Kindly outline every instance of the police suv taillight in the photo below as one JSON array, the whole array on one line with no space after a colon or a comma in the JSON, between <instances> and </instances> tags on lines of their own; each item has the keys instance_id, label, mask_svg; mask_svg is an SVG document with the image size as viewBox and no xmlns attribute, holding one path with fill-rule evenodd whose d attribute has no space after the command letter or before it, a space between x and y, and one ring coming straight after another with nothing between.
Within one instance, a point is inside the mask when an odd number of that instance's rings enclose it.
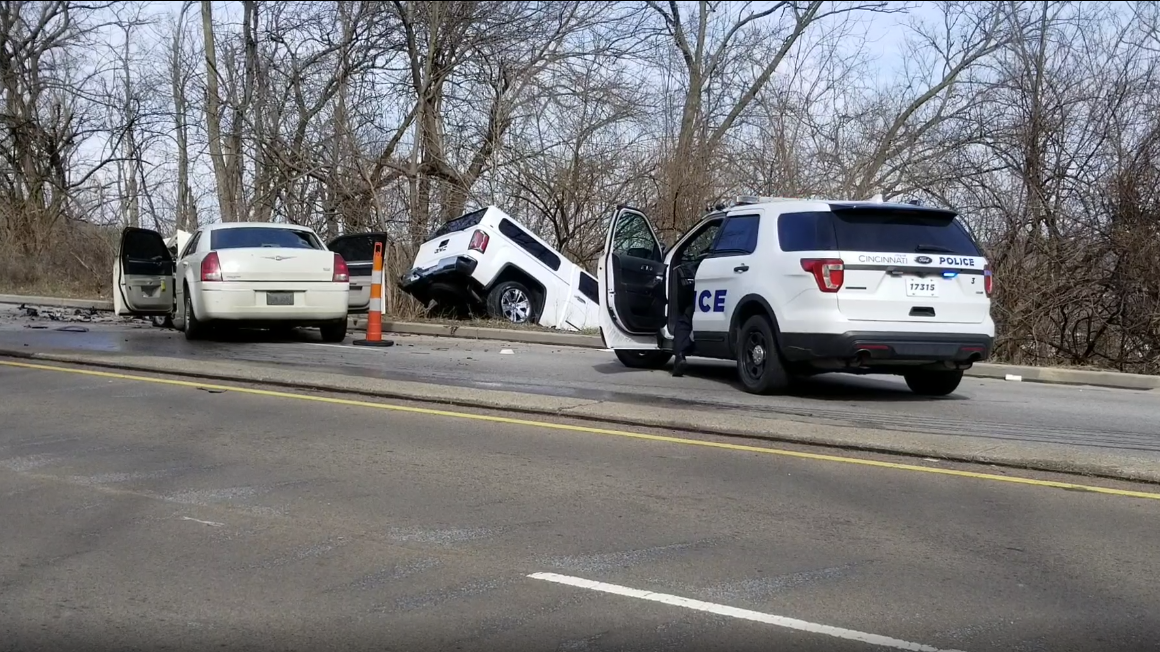
<instances>
[{"instance_id":1,"label":"police suv taillight","mask_svg":"<svg viewBox=\"0 0 1160 652\"><path fill-rule=\"evenodd\" d=\"M468 249L477 251L481 253L485 253L489 242L489 238L488 234L480 230L476 230L473 234L470 241Z\"/></svg>"},{"instance_id":2,"label":"police suv taillight","mask_svg":"<svg viewBox=\"0 0 1160 652\"><path fill-rule=\"evenodd\" d=\"M994 277L993 272L989 264L986 264L984 271L984 289L987 296L990 297L993 292Z\"/></svg>"},{"instance_id":3,"label":"police suv taillight","mask_svg":"<svg viewBox=\"0 0 1160 652\"><path fill-rule=\"evenodd\" d=\"M844 283L844 262L840 259L801 259L802 270L812 273L819 288L822 292L831 293L838 292Z\"/></svg>"}]
</instances>

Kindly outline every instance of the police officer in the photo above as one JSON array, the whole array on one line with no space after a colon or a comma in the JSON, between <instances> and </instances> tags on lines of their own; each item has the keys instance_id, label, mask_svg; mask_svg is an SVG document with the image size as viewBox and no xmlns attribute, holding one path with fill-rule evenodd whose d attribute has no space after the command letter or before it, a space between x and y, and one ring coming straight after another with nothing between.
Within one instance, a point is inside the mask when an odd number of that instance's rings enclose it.
<instances>
[{"instance_id":1,"label":"police officer","mask_svg":"<svg viewBox=\"0 0 1160 652\"><path fill-rule=\"evenodd\" d=\"M692 323L695 306L695 277L699 260L694 260L679 264L675 268L677 279L677 318L674 330L674 349L675 357L672 373L674 377L683 376L686 366L686 356L692 354L694 350L694 344L692 338Z\"/></svg>"}]
</instances>

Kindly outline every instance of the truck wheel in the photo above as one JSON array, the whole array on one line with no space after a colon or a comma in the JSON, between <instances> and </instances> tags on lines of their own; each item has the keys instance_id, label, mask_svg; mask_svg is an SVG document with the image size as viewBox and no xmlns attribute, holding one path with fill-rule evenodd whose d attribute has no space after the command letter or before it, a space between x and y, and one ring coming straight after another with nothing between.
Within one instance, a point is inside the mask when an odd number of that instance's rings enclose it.
<instances>
[{"instance_id":1,"label":"truck wheel","mask_svg":"<svg viewBox=\"0 0 1160 652\"><path fill-rule=\"evenodd\" d=\"M344 318L328 324L322 325L320 329L322 340L329 343L340 343L344 341L347 335L348 325L348 319Z\"/></svg>"},{"instance_id":2,"label":"truck wheel","mask_svg":"<svg viewBox=\"0 0 1160 652\"><path fill-rule=\"evenodd\" d=\"M517 324L537 323L538 317L536 313L535 296L522 283L515 281L505 281L494 287L488 295L488 313L492 318L511 322Z\"/></svg>"},{"instance_id":3,"label":"truck wheel","mask_svg":"<svg viewBox=\"0 0 1160 652\"><path fill-rule=\"evenodd\" d=\"M914 393L924 396L946 396L954 392L960 384L963 377L963 370L934 371L928 370L914 370L903 375L908 386Z\"/></svg>"},{"instance_id":4,"label":"truck wheel","mask_svg":"<svg viewBox=\"0 0 1160 652\"><path fill-rule=\"evenodd\" d=\"M790 386L790 378L781 359L771 325L768 319L760 314L749 318L742 326L737 338L737 359L739 376L745 391L755 394L767 394L783 391Z\"/></svg>"},{"instance_id":5,"label":"truck wheel","mask_svg":"<svg viewBox=\"0 0 1160 652\"><path fill-rule=\"evenodd\" d=\"M648 351L616 350L615 354L619 361L625 366L630 368L647 369L659 369L664 367L673 355L665 351Z\"/></svg>"}]
</instances>

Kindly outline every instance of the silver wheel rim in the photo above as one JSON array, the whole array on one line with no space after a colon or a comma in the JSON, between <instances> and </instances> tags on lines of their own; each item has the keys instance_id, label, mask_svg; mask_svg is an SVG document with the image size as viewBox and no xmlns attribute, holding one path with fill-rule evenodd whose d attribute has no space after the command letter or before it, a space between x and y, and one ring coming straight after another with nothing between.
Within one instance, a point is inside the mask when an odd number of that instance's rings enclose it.
<instances>
[{"instance_id":1,"label":"silver wheel rim","mask_svg":"<svg viewBox=\"0 0 1160 652\"><path fill-rule=\"evenodd\" d=\"M501 296L500 304L502 313L504 318L514 323L525 323L529 318L531 310L530 300L524 292L517 288L507 288Z\"/></svg>"},{"instance_id":2,"label":"silver wheel rim","mask_svg":"<svg viewBox=\"0 0 1160 652\"><path fill-rule=\"evenodd\" d=\"M765 350L761 345L753 346L752 352L752 356L754 363L759 365L764 363L765 357Z\"/></svg>"}]
</instances>

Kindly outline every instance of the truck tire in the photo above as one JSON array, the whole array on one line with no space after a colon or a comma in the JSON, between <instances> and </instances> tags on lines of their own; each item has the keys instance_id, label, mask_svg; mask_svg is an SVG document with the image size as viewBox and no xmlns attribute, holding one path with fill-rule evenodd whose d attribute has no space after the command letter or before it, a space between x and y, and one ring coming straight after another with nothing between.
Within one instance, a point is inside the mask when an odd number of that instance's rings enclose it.
<instances>
[{"instance_id":1,"label":"truck tire","mask_svg":"<svg viewBox=\"0 0 1160 652\"><path fill-rule=\"evenodd\" d=\"M506 321L517 324L535 324L539 317L537 308L536 295L529 290L525 285L517 281L505 281L495 286L488 294L487 305L489 316L494 319Z\"/></svg>"},{"instance_id":2,"label":"truck tire","mask_svg":"<svg viewBox=\"0 0 1160 652\"><path fill-rule=\"evenodd\" d=\"M782 361L770 321L764 315L753 315L743 324L736 339L738 374L745 391L754 394L769 394L783 391L790 386L790 377Z\"/></svg>"},{"instance_id":3,"label":"truck tire","mask_svg":"<svg viewBox=\"0 0 1160 652\"><path fill-rule=\"evenodd\" d=\"M628 350L616 350L615 354L619 361L626 367L640 369L659 369L664 367L672 357L671 352L651 350L640 351Z\"/></svg>"},{"instance_id":4,"label":"truck tire","mask_svg":"<svg viewBox=\"0 0 1160 652\"><path fill-rule=\"evenodd\" d=\"M924 396L946 396L956 391L963 377L963 370L955 370L936 371L928 370L915 370L904 374L905 381L913 393Z\"/></svg>"}]
</instances>

